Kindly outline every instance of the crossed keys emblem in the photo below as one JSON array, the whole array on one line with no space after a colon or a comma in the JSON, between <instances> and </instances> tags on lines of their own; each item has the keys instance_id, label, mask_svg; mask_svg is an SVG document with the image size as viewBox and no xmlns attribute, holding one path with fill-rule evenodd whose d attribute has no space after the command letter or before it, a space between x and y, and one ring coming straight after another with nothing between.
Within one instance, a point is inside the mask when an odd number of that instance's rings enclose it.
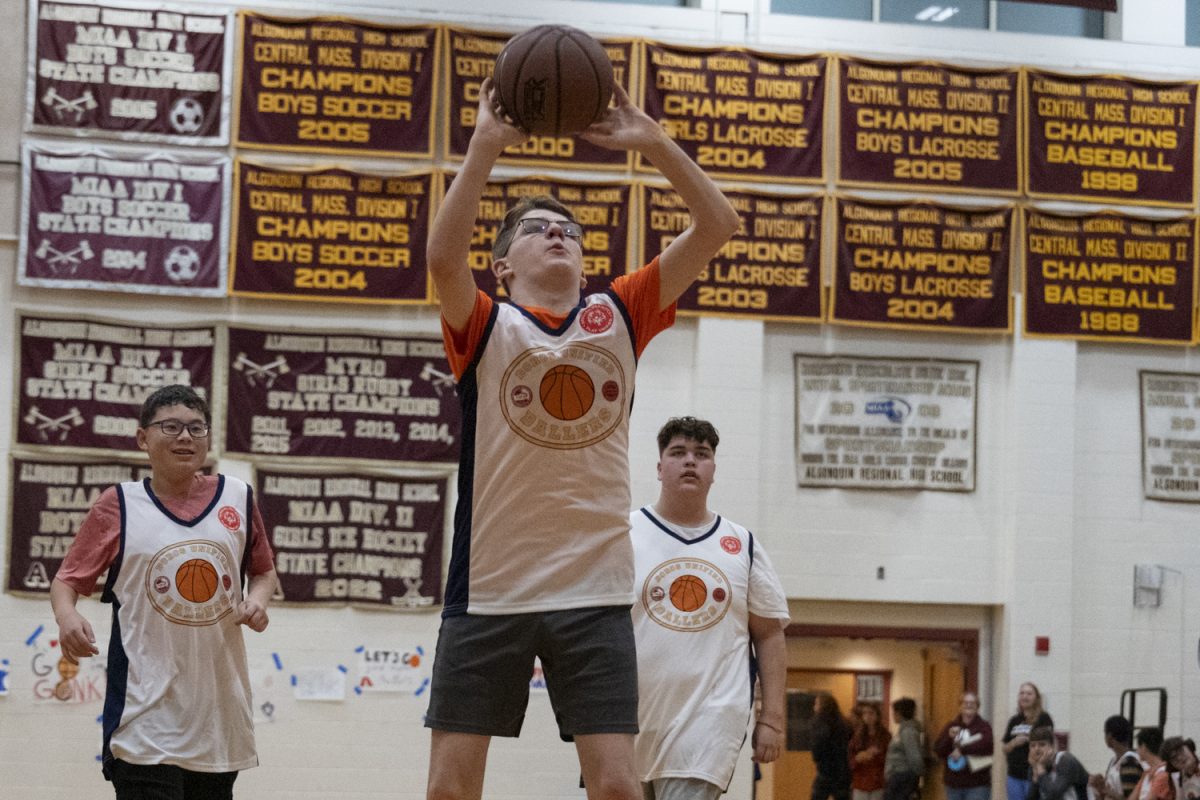
<instances>
[{"instance_id":1,"label":"crossed keys emblem","mask_svg":"<svg viewBox=\"0 0 1200 800\"><path fill-rule=\"evenodd\" d=\"M36 429L42 440L46 442L52 434L58 434L58 441L65 441L71 427L77 427L83 425L85 421L77 407L72 407L68 413L58 418L51 418L41 413L36 406L31 406L23 421L31 425L36 425Z\"/></svg>"},{"instance_id":2,"label":"crossed keys emblem","mask_svg":"<svg viewBox=\"0 0 1200 800\"><path fill-rule=\"evenodd\" d=\"M73 275L82 262L93 258L94 254L87 240L81 240L77 246L70 250L62 251L53 247L47 239L42 239L34 254L38 258L44 260L52 271L57 274L64 270L69 274Z\"/></svg>"},{"instance_id":3,"label":"crossed keys emblem","mask_svg":"<svg viewBox=\"0 0 1200 800\"><path fill-rule=\"evenodd\" d=\"M262 380L266 388L271 388L276 380L283 374L289 373L289 369L285 357L281 356L266 364L258 364L250 359L243 353L239 353L232 367L243 373L250 386L258 386L258 380Z\"/></svg>"},{"instance_id":4,"label":"crossed keys emblem","mask_svg":"<svg viewBox=\"0 0 1200 800\"><path fill-rule=\"evenodd\" d=\"M74 115L74 122L80 123L85 112L97 108L98 104L89 88L85 90L82 95L72 100L64 97L53 87L48 88L42 99L42 103L48 106L58 119L62 120L68 115Z\"/></svg>"},{"instance_id":5,"label":"crossed keys emblem","mask_svg":"<svg viewBox=\"0 0 1200 800\"><path fill-rule=\"evenodd\" d=\"M420 374L420 379L431 382L438 396L442 396L443 390L447 388L453 389L454 385L454 380L453 375L437 370L431 362L426 362Z\"/></svg>"}]
</instances>

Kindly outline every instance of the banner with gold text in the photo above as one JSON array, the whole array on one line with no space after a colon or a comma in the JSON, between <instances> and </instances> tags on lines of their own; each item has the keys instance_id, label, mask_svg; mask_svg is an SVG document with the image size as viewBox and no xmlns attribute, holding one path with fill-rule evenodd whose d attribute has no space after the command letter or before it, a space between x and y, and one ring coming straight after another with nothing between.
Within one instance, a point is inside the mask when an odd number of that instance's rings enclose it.
<instances>
[{"instance_id":1,"label":"banner with gold text","mask_svg":"<svg viewBox=\"0 0 1200 800\"><path fill-rule=\"evenodd\" d=\"M456 462L459 453L460 409L442 340L368 335L348 332L274 331L232 327L228 328L228 396L226 402L225 450L236 453L327 458L356 458L416 462Z\"/></svg>"},{"instance_id":2,"label":"banner with gold text","mask_svg":"<svg viewBox=\"0 0 1200 800\"><path fill-rule=\"evenodd\" d=\"M725 244L694 283L678 299L678 311L683 314L725 315L782 321L822 322L821 253L823 198L725 189L724 193L741 217L743 226L736 236ZM641 264L649 261L690 225L690 215L675 190L644 185L640 187L643 237Z\"/></svg>"},{"instance_id":3,"label":"banner with gold text","mask_svg":"<svg viewBox=\"0 0 1200 800\"><path fill-rule=\"evenodd\" d=\"M230 195L230 162L226 156L108 149L26 142L22 148L22 236L19 247L17 283L28 285L121 292L220 297L226 295L227 233L225 228Z\"/></svg>"},{"instance_id":4,"label":"banner with gold text","mask_svg":"<svg viewBox=\"0 0 1200 800\"><path fill-rule=\"evenodd\" d=\"M163 5L153 10L41 1L29 4L30 67L25 108L25 129L38 132L210 146L229 143L230 56L226 41L231 19L227 14L211 14L203 6ZM20 15L13 15L6 22L13 27ZM17 43L10 29L9 44Z\"/></svg>"},{"instance_id":5,"label":"banner with gold text","mask_svg":"<svg viewBox=\"0 0 1200 800\"><path fill-rule=\"evenodd\" d=\"M975 490L978 361L880 358L796 354L795 359L798 486L806 487L917 489L970 492Z\"/></svg>"},{"instance_id":6,"label":"banner with gold text","mask_svg":"<svg viewBox=\"0 0 1200 800\"><path fill-rule=\"evenodd\" d=\"M387 26L338 18L275 18L242 11L239 17L241 37L238 82L240 94L236 140L239 147L426 158L433 157L434 98L438 95L439 28L432 26L408 27Z\"/></svg>"},{"instance_id":7,"label":"banner with gold text","mask_svg":"<svg viewBox=\"0 0 1200 800\"><path fill-rule=\"evenodd\" d=\"M256 495L276 558L275 564L284 603L358 605L405 611L440 606L442 557L448 481L444 476L406 476L369 474L360 471L316 474L273 468L255 469Z\"/></svg>"},{"instance_id":8,"label":"banner with gold text","mask_svg":"<svg viewBox=\"0 0 1200 800\"><path fill-rule=\"evenodd\" d=\"M993 195L1016 195L1022 187L1019 154L1019 71L1015 69L984 71L927 63L882 63L840 59L838 184L879 188L903 187L944 192L978 192Z\"/></svg>"},{"instance_id":9,"label":"banner with gold text","mask_svg":"<svg viewBox=\"0 0 1200 800\"><path fill-rule=\"evenodd\" d=\"M8 550L8 568L7 589L10 593L48 595L51 583L87 512L105 489L118 483L142 479L150 474L149 465L114 461L74 461L67 463L13 457L12 461Z\"/></svg>"},{"instance_id":10,"label":"banner with gold text","mask_svg":"<svg viewBox=\"0 0 1200 800\"><path fill-rule=\"evenodd\" d=\"M367 174L339 168L306 171L240 161L236 161L234 231L231 270L231 294L286 299L395 304L428 302L425 249L431 214L432 173L425 172L402 175Z\"/></svg>"},{"instance_id":11,"label":"banner with gold text","mask_svg":"<svg viewBox=\"0 0 1200 800\"><path fill-rule=\"evenodd\" d=\"M586 294L602 291L617 277L628 272L631 185L626 182L586 183L539 176L494 180L488 183L480 202L468 258L476 281L482 290L494 297L507 297L491 272L492 248L507 209L525 196L551 195L569 209L585 230L581 241ZM452 182L454 176L447 175L447 181Z\"/></svg>"},{"instance_id":12,"label":"banner with gold text","mask_svg":"<svg viewBox=\"0 0 1200 800\"><path fill-rule=\"evenodd\" d=\"M1118 8L1117 0L1010 0L1013 2L1025 2L1046 3L1070 6L1086 9L1109 12L1116 12Z\"/></svg>"},{"instance_id":13,"label":"banner with gold text","mask_svg":"<svg viewBox=\"0 0 1200 800\"><path fill-rule=\"evenodd\" d=\"M1184 344L1194 342L1196 220L1191 217L1168 220L1141 219L1112 212L1070 217L1031 210L1025 212L1024 331L1029 336L1138 342L1157 344Z\"/></svg>"},{"instance_id":14,"label":"banner with gold text","mask_svg":"<svg viewBox=\"0 0 1200 800\"><path fill-rule=\"evenodd\" d=\"M805 57L763 53L736 48L685 48L645 42L641 73L642 108L712 177L779 182L824 182L823 138L825 87L829 59L823 56ZM639 155L634 160L637 169L649 172L655 168Z\"/></svg>"},{"instance_id":15,"label":"banner with gold text","mask_svg":"<svg viewBox=\"0 0 1200 800\"><path fill-rule=\"evenodd\" d=\"M479 89L484 79L491 76L496 57L513 34L448 28L448 101L445 107L445 129L447 133L447 159L462 161L474 130L479 98ZM532 136L521 145L505 150L499 162L532 166L569 167L575 169L627 169L631 155L626 150L613 150L592 144L577 136ZM613 65L614 79L632 96L634 41L629 39L599 39Z\"/></svg>"},{"instance_id":16,"label":"banner with gold text","mask_svg":"<svg viewBox=\"0 0 1200 800\"><path fill-rule=\"evenodd\" d=\"M1143 490L1145 498L1171 501L1200 502L1200 374L1154 372L1140 369L1139 376L1141 407L1142 465Z\"/></svg>"},{"instance_id":17,"label":"banner with gold text","mask_svg":"<svg viewBox=\"0 0 1200 800\"><path fill-rule=\"evenodd\" d=\"M1013 208L971 209L920 202L899 204L843 200L837 201L835 275L829 321L866 326L985 333L1012 331L1010 286Z\"/></svg>"},{"instance_id":18,"label":"banner with gold text","mask_svg":"<svg viewBox=\"0 0 1200 800\"><path fill-rule=\"evenodd\" d=\"M1028 194L1037 197L1116 202L1131 205L1192 206L1196 203L1194 157L1196 133L1195 111L1197 95L1195 82L1154 83L1113 76L1073 76L1028 70L1027 133Z\"/></svg>"},{"instance_id":19,"label":"banner with gold text","mask_svg":"<svg viewBox=\"0 0 1200 800\"><path fill-rule=\"evenodd\" d=\"M141 404L152 391L170 384L188 384L211 403L215 331L214 327L173 328L127 325L113 321L52 319L24 316L18 319L20 364L16 418L16 443L23 444L137 452L136 435Z\"/></svg>"}]
</instances>

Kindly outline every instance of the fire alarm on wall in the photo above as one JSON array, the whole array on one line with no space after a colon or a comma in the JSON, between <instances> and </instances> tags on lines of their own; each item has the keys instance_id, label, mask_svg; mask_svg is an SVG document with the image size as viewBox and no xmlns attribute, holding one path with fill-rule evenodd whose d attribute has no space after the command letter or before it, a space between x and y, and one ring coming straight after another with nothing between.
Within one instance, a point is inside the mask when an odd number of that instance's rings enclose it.
<instances>
[{"instance_id":1,"label":"fire alarm on wall","mask_svg":"<svg viewBox=\"0 0 1200 800\"><path fill-rule=\"evenodd\" d=\"M1050 638L1047 636L1037 636L1035 639L1035 655L1048 655L1050 651Z\"/></svg>"}]
</instances>

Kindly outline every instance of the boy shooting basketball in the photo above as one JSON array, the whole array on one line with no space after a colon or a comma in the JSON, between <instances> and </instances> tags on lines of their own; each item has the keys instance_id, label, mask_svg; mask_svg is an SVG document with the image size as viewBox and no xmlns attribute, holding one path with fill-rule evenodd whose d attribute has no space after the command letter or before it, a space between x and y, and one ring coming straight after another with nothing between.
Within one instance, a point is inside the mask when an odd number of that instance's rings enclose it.
<instances>
[{"instance_id":1,"label":"boy shooting basketball","mask_svg":"<svg viewBox=\"0 0 1200 800\"><path fill-rule=\"evenodd\" d=\"M50 589L63 657L71 661L99 654L91 624L75 609L79 596L92 593L98 577L107 570L102 600L113 604L112 634L108 646L107 691L103 714L103 768L119 800L228 800L239 770L257 766L247 663L240 624L260 633L268 626L267 607L276 586L272 552L249 486L233 477L199 474L207 458L211 419L207 404L190 387L175 385L156 390L143 403L136 442L149 456L152 477L107 489L88 512ZM249 576L249 588L243 596L243 578Z\"/></svg>"},{"instance_id":2,"label":"boy shooting basketball","mask_svg":"<svg viewBox=\"0 0 1200 800\"><path fill-rule=\"evenodd\" d=\"M574 737L589 798L637 799L641 794L633 764L633 736L637 729L637 679L631 620L633 561L629 538L628 424L637 357L652 338L674 322L675 300L737 229L739 217L715 185L618 86L614 105L581 136L596 145L640 152L668 179L689 209L692 224L647 266L615 280L610 290L583 298L582 229L567 209L549 197L524 200L509 211L495 241L492 270L513 301L499 305L476 287L467 259L479 202L493 165L504 149L528 138L495 109L490 79L482 87L477 124L463 164L439 210L430 234L427 261L440 297L444 337L465 414L454 537L426 725L433 729L428 798L480 798L490 737L520 735L534 656L540 656L562 737Z\"/></svg>"}]
</instances>

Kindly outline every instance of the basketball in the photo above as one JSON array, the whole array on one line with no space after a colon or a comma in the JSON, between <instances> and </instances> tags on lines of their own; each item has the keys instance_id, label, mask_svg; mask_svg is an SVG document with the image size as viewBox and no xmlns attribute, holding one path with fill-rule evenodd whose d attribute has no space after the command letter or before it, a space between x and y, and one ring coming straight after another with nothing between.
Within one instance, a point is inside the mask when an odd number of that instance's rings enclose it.
<instances>
[{"instance_id":1,"label":"basketball","mask_svg":"<svg viewBox=\"0 0 1200 800\"><path fill-rule=\"evenodd\" d=\"M570 135L582 131L603 115L612 96L614 79L612 65L602 45L588 34L576 28L563 25L541 25L514 36L500 52L495 63L493 81L500 106L516 126L528 133L538 135Z\"/></svg>"},{"instance_id":2,"label":"basketball","mask_svg":"<svg viewBox=\"0 0 1200 800\"><path fill-rule=\"evenodd\" d=\"M589 375L582 369L572 365L564 364L555 366L546 372L540 383L539 394L542 405L551 416L564 421L572 421L581 417L589 411L595 399L595 387Z\"/></svg>"},{"instance_id":3,"label":"basketball","mask_svg":"<svg viewBox=\"0 0 1200 800\"><path fill-rule=\"evenodd\" d=\"M670 598L673 605L682 612L691 612L700 608L707 598L707 589L703 581L694 575L685 574L674 580L670 588Z\"/></svg>"},{"instance_id":4,"label":"basketball","mask_svg":"<svg viewBox=\"0 0 1200 800\"><path fill-rule=\"evenodd\" d=\"M203 559L191 559L182 564L177 571L175 578L176 586L180 594L184 599L194 603L202 603L208 601L215 594L218 584L218 573L211 563Z\"/></svg>"}]
</instances>

